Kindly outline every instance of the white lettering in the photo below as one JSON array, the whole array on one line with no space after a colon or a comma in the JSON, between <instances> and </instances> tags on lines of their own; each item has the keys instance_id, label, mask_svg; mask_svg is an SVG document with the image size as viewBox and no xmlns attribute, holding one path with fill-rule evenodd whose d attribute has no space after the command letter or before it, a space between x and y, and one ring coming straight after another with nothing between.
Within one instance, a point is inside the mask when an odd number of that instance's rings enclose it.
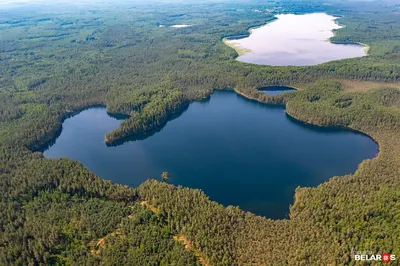
<instances>
[{"instance_id":1,"label":"white lettering","mask_svg":"<svg viewBox=\"0 0 400 266\"><path fill-rule=\"evenodd\" d=\"M375 255L357 254L355 254L354 257L355 260L358 261L381 261L385 259L387 258L382 258L382 255L379 254ZM391 256L390 254L390 260L392 261L396 260L396 255L392 254Z\"/></svg>"}]
</instances>

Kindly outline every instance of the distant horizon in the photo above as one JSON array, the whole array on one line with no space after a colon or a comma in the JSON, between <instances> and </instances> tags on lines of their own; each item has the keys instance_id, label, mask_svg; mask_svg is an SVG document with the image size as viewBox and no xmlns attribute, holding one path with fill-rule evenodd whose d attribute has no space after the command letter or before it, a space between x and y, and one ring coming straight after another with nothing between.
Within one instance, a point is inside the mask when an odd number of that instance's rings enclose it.
<instances>
[{"instance_id":1,"label":"distant horizon","mask_svg":"<svg viewBox=\"0 0 400 266\"><path fill-rule=\"evenodd\" d=\"M204 0L200 1L190 0L183 3L179 0L152 0L148 1L140 0L5 0L0 2L0 7L9 6L37 5L38 4L88 4L97 3L101 4L110 3L116 3L139 4L148 4L149 2L156 3L179 3L184 4L190 2L200 3L219 2L255 2L257 1L249 0L236 1L232 0Z\"/></svg>"},{"instance_id":2,"label":"distant horizon","mask_svg":"<svg viewBox=\"0 0 400 266\"><path fill-rule=\"evenodd\" d=\"M255 0L202 0L198 1L194 0L188 0L183 3L181 0L4 0L0 2L0 8L9 7L17 7L37 5L60 5L58 4L67 5L76 4L80 5L95 4L121 4L119 3L128 4L147 4L151 3L156 4L156 3L165 4L172 3L170 4L195 4L218 3L234 3L241 4L245 3L261 5L270 3L268 0L263 1ZM353 2L373 2L379 0L347 0ZM395 2L395 0L381 0L382 3L386 3L390 4ZM335 0L327 0L325 1L319 1L322 2L331 2ZM346 0L344 0L336 0L337 2L342 2ZM292 1L295 2L295 0Z\"/></svg>"}]
</instances>

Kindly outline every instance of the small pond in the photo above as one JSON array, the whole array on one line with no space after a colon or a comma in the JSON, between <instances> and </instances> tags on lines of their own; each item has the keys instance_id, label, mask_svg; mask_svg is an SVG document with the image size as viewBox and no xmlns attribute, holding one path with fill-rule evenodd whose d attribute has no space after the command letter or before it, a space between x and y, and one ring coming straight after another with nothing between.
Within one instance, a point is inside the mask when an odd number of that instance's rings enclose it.
<instances>
[{"instance_id":1,"label":"small pond","mask_svg":"<svg viewBox=\"0 0 400 266\"><path fill-rule=\"evenodd\" d=\"M259 90L268 95L272 95L271 96L280 94L286 92L294 92L297 90L295 89L290 87L282 86L267 86L265 87L259 88Z\"/></svg>"}]
</instances>

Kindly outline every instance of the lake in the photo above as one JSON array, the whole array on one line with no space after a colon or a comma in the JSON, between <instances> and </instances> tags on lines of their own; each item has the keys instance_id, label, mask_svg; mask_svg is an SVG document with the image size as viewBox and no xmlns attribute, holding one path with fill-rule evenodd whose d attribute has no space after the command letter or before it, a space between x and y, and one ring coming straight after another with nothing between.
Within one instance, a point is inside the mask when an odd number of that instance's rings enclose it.
<instances>
[{"instance_id":1,"label":"lake","mask_svg":"<svg viewBox=\"0 0 400 266\"><path fill-rule=\"evenodd\" d=\"M249 36L245 38L225 40L225 43L234 48L238 52L239 56L237 60L243 62L263 65L284 66L292 65L299 66L315 65L334 60L349 58L361 57L366 55L366 47L358 44L335 44L330 42L329 39L334 36L333 30L341 28L335 21L336 17L331 16L324 13L314 13L301 15L288 14L276 15L277 19L261 27L252 29Z\"/></svg>"},{"instance_id":2,"label":"lake","mask_svg":"<svg viewBox=\"0 0 400 266\"><path fill-rule=\"evenodd\" d=\"M155 178L159 180L162 172L167 171L170 176L168 183L201 189L213 200L226 205L237 205L246 210L272 218L286 218L296 186L315 186L335 175L344 175L354 172L362 160L376 156L378 148L375 142L365 135L348 130L320 127L302 124L286 115L283 107L266 105L248 100L231 91L215 91L208 101L193 102L182 115L171 121L159 132L144 140L129 142L116 147L107 147L104 141L105 134L117 127L121 121L107 115L105 108L91 108L65 120L61 134L54 143L44 154L48 158L68 157L78 161L102 178L111 180L118 183L137 186L149 178Z\"/></svg>"}]
</instances>

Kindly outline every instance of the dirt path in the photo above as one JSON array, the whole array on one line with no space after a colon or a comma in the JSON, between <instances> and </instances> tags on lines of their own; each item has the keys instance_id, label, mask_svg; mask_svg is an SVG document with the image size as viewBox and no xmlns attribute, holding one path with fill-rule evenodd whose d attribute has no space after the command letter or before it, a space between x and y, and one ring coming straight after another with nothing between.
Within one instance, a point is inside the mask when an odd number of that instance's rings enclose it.
<instances>
[{"instance_id":1,"label":"dirt path","mask_svg":"<svg viewBox=\"0 0 400 266\"><path fill-rule=\"evenodd\" d=\"M179 241L184 243L186 249L193 251L196 257L200 263L204 266L210 266L206 260L200 255L198 251L194 249L190 241L183 235L176 235L178 236L173 236L173 238L175 241Z\"/></svg>"},{"instance_id":2,"label":"dirt path","mask_svg":"<svg viewBox=\"0 0 400 266\"><path fill-rule=\"evenodd\" d=\"M123 235L120 228L122 224L118 224L116 229L103 237L98 239L97 241L90 241L92 242L88 244L91 248L90 253L93 255L98 255L103 248L105 247L107 238L112 237L123 237ZM132 219L132 216L130 215L129 214L128 219Z\"/></svg>"},{"instance_id":3,"label":"dirt path","mask_svg":"<svg viewBox=\"0 0 400 266\"><path fill-rule=\"evenodd\" d=\"M190 241L183 235L176 235L178 236L173 236L173 240L183 242L184 244L186 249L193 251L196 257L200 263L204 266L210 266L206 260L200 255L198 251L194 249ZM140 203L141 205L146 207L154 213L157 214L159 213L159 209L152 205L147 202L149 201L141 201Z\"/></svg>"},{"instance_id":4,"label":"dirt path","mask_svg":"<svg viewBox=\"0 0 400 266\"><path fill-rule=\"evenodd\" d=\"M112 232L99 239L96 241L92 241L90 244L91 248L90 253L93 255L98 255L105 246L107 241L107 238L112 237L120 236L121 238L122 234L120 231L120 226L122 225L118 225L115 231ZM200 263L204 266L210 266L206 260L201 256L197 250L193 248L193 246L189 240L183 235L176 235L178 236L173 236L173 240L181 242L185 245L185 248L192 251ZM154 213L157 214L159 213L159 209L145 201L141 201L139 205L146 207ZM133 217L129 214L128 219L130 219Z\"/></svg>"},{"instance_id":5,"label":"dirt path","mask_svg":"<svg viewBox=\"0 0 400 266\"><path fill-rule=\"evenodd\" d=\"M107 238L111 237L122 236L122 234L119 229L118 227L116 230L97 240L98 241L93 241L89 244L91 247L90 253L93 255L98 255L103 248L105 247Z\"/></svg>"},{"instance_id":6,"label":"dirt path","mask_svg":"<svg viewBox=\"0 0 400 266\"><path fill-rule=\"evenodd\" d=\"M146 201L141 201L140 203L141 205L146 207L154 213L157 214L159 213L159 209L154 206L150 204Z\"/></svg>"}]
</instances>

